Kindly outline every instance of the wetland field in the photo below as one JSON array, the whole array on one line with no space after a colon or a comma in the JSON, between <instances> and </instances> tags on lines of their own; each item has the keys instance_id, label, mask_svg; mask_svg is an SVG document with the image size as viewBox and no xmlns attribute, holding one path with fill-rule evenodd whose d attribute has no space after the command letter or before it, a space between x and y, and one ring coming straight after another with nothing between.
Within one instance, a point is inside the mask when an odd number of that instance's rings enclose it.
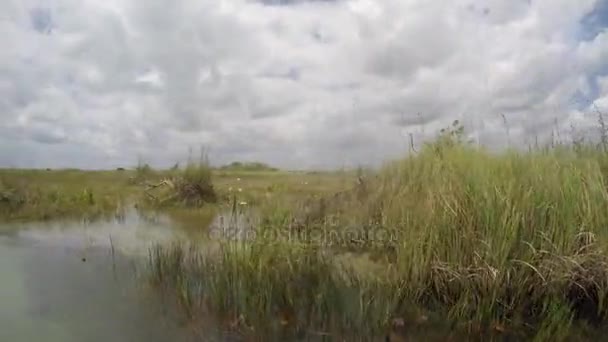
<instances>
[{"instance_id":1,"label":"wetland field","mask_svg":"<svg viewBox=\"0 0 608 342\"><path fill-rule=\"evenodd\" d=\"M608 331L608 154L602 146L572 145L493 153L467 143L453 132L444 134L417 153L374 169L327 171L282 171L257 163L237 163L214 169L203 159L164 171L142 164L132 168L101 171L0 169L0 341L339 341L592 341Z\"/></svg>"}]
</instances>

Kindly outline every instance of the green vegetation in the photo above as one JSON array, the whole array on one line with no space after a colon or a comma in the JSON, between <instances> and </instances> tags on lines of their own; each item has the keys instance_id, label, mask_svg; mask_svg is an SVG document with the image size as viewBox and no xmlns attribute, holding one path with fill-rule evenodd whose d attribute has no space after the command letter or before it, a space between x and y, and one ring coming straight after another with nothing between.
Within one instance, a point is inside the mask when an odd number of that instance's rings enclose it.
<instances>
[{"instance_id":1,"label":"green vegetation","mask_svg":"<svg viewBox=\"0 0 608 342\"><path fill-rule=\"evenodd\" d=\"M195 326L207 325L255 339L327 338L365 341L390 335L431 340L488 340L509 338L545 340L593 339L608 327L608 209L608 155L604 147L581 143L494 154L463 140L463 128L456 123L413 156L385 164L381 169L335 172L277 172L264 167L235 167L212 169L205 159L160 171L142 163L135 170L95 171L61 170L0 170L0 221L105 217L132 203L144 210L164 211L191 234L190 244L159 245L149 252L149 274L153 288L171 296ZM235 241L218 235L216 215L226 215L228 229L232 224L230 218L252 214L245 240Z\"/></svg>"},{"instance_id":2,"label":"green vegetation","mask_svg":"<svg viewBox=\"0 0 608 342\"><path fill-rule=\"evenodd\" d=\"M213 203L217 202L217 196L212 183L212 173L210 168L206 162L202 161L196 163L191 162L182 170L174 168L167 173L167 177L157 184L152 185L148 185L146 193L156 206L172 206L199 207L207 203ZM152 195L151 191L159 188L163 188L164 192L160 195Z\"/></svg>"},{"instance_id":3,"label":"green vegetation","mask_svg":"<svg viewBox=\"0 0 608 342\"><path fill-rule=\"evenodd\" d=\"M53 170L24 170L9 169L0 171L0 221L21 221L46 220L57 218L93 219L112 215L121 209L135 189L133 186L126 185L129 177L126 172L108 171Z\"/></svg>"},{"instance_id":4,"label":"green vegetation","mask_svg":"<svg viewBox=\"0 0 608 342\"><path fill-rule=\"evenodd\" d=\"M154 169L150 165L140 162L136 168L119 168L109 171L0 169L0 222L63 219L93 219L111 217L128 206L135 205L141 209L160 210L167 213L191 230L205 228L217 211L230 207L235 199L250 206L273 202L294 202L298 198L336 191L342 188L350 175L343 173L322 173L312 176L284 171L214 170L207 165L205 158L198 161L191 161L182 168L177 165L167 170Z\"/></svg>"},{"instance_id":5,"label":"green vegetation","mask_svg":"<svg viewBox=\"0 0 608 342\"><path fill-rule=\"evenodd\" d=\"M209 316L246 336L301 336L328 335L349 340L367 340L400 330L401 335L413 335L422 330L426 340L430 331L440 335L437 339L460 336L481 340L515 337L543 340L565 340L588 338L606 326L608 293L608 221L607 156L601 149L563 146L524 153L509 151L497 156L461 140L462 129L454 127L413 157L387 164L377 173L359 177L351 189L303 202L262 206L263 217L251 241L215 241L217 249L182 246L160 246L150 254L152 280L161 288L172 293L193 320Z\"/></svg>"},{"instance_id":6,"label":"green vegetation","mask_svg":"<svg viewBox=\"0 0 608 342\"><path fill-rule=\"evenodd\" d=\"M258 162L233 162L231 163L220 167L220 170L231 171L278 171L278 169L270 166L264 163Z\"/></svg>"}]
</instances>

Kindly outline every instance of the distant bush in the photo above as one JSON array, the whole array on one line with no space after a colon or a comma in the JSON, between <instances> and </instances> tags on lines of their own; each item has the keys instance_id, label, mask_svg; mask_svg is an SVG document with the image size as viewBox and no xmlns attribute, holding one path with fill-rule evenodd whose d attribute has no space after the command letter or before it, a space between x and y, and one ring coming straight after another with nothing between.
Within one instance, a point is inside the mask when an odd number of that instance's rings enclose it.
<instances>
[{"instance_id":1,"label":"distant bush","mask_svg":"<svg viewBox=\"0 0 608 342\"><path fill-rule=\"evenodd\" d=\"M138 164L135 169L135 175L129 179L129 183L132 184L139 184L143 183L151 178L155 175L155 172L150 165L139 160Z\"/></svg>"},{"instance_id":2,"label":"distant bush","mask_svg":"<svg viewBox=\"0 0 608 342\"><path fill-rule=\"evenodd\" d=\"M136 168L136 173L139 175L147 175L153 172L153 170L151 166L149 164L145 163L143 164L138 164L138 166Z\"/></svg>"},{"instance_id":3,"label":"distant bush","mask_svg":"<svg viewBox=\"0 0 608 342\"><path fill-rule=\"evenodd\" d=\"M278 169L261 162L240 162L236 161L219 168L222 170L245 171L277 171Z\"/></svg>"}]
</instances>

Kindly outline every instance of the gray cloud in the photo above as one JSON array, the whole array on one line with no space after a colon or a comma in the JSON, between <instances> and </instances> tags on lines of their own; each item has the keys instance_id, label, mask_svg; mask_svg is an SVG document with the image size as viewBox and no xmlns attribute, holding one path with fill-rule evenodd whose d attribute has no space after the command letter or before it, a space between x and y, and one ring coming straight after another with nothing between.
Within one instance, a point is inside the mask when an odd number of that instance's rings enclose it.
<instances>
[{"instance_id":1,"label":"gray cloud","mask_svg":"<svg viewBox=\"0 0 608 342\"><path fill-rule=\"evenodd\" d=\"M582 132L592 132L594 105L608 110L608 34L602 29L604 1L582 0L499 1L459 0L450 2L414 0L266 1L234 0L211 1L169 0L56 1L26 0L0 3L0 93L0 166L71 166L93 168L132 164L141 156L163 167L187 156L189 147L208 146L213 161L261 160L285 167L327 167L378 162L407 152L410 133L418 145L455 119L462 120L473 138L494 148L511 141L522 144L558 131L567 138L573 124ZM503 118L507 118L510 140L506 135Z\"/></svg>"}]
</instances>

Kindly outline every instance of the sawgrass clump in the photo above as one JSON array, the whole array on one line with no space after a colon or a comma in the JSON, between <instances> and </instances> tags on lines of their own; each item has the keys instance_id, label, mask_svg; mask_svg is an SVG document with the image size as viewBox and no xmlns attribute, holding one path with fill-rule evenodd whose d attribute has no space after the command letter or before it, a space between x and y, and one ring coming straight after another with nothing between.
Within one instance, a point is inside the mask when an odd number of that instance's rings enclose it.
<instances>
[{"instance_id":1,"label":"sawgrass clump","mask_svg":"<svg viewBox=\"0 0 608 342\"><path fill-rule=\"evenodd\" d=\"M202 159L198 162L189 162L184 169L175 168L167 172L165 177L158 184L148 184L145 192L155 205L162 206L171 206L200 207L207 203L213 203L217 202L217 195L212 180L212 171L207 161Z\"/></svg>"}]
</instances>

